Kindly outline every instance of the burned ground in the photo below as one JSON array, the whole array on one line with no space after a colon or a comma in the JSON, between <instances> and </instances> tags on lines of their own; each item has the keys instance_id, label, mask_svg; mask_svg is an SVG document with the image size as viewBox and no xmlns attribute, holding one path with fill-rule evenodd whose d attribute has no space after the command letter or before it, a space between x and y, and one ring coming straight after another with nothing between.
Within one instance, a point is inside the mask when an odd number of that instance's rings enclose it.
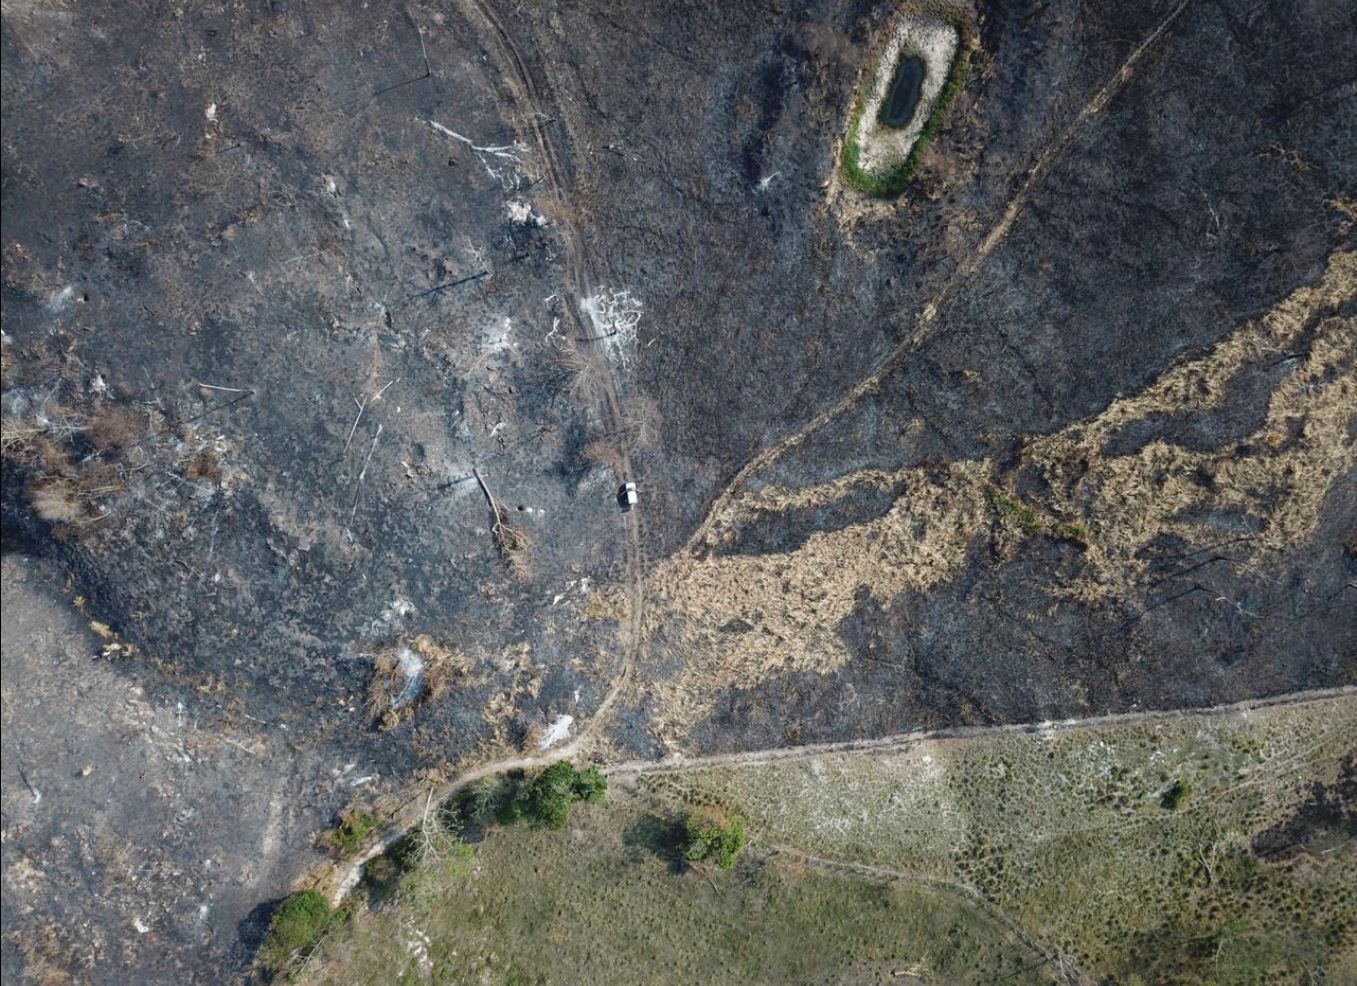
<instances>
[{"instance_id":1,"label":"burned ground","mask_svg":"<svg viewBox=\"0 0 1357 986\"><path fill-rule=\"evenodd\" d=\"M888 4L433 4L407 8L275 3L104 11L35 1L4 7L5 550L47 555L95 620L135 655L110 668L213 718L224 709L289 729L298 749L269 749L283 798L302 799L309 765L377 778L357 791L329 784L285 832L282 860L213 914L196 970L188 937L167 942L183 982L243 961L236 924L303 871L312 834L353 797L395 797L412 778L515 749L560 714L587 722L631 669L606 733L620 752L742 748L942 726L1196 705L1354 681L1354 338L1352 82L1344 73L1357 25L1339 0L1277 6L1173 1L1136 5L978 4L973 72L909 192L890 202L867 202L838 181L838 143L872 44L894 11ZM422 636L466 662L444 692L383 731L365 708L379 655ZM597 347L611 370L563 359L586 296L636 303L637 333ZM636 526L618 520L611 497L627 460L643 494ZM505 552L475 469L530 547ZM53 919L6 910L6 970L23 962L11 939ZM628 594L637 540L647 562L643 615ZM82 969L84 978L119 981L112 951ZM181 866L210 853L207 833L183 844Z\"/></svg>"}]
</instances>

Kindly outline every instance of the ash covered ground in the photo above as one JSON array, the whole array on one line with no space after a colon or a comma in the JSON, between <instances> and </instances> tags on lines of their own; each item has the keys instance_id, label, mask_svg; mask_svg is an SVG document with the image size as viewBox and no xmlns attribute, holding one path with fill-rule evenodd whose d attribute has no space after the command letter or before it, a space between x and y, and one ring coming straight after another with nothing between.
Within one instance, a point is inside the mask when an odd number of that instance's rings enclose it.
<instances>
[{"instance_id":1,"label":"ash covered ground","mask_svg":"<svg viewBox=\"0 0 1357 986\"><path fill-rule=\"evenodd\" d=\"M971 75L908 192L878 203L842 187L835 159L861 74L896 7L884 4L246 4L95 7L17 1L3 10L3 218L5 661L5 976L207 983L244 974L266 909L318 864L313 838L347 805L400 801L415 782L525 750L568 714L599 756L744 749L940 726L1195 706L1357 681L1357 450L1354 84L1343 53L1357 45L1357 14L1339 0L1282 5L1172 1L1131 5L979 4ZM391 710L390 654L420 641L430 677L419 700ZM613 496L622 480L639 482L641 509L620 516ZM185 744L181 762L150 756L161 742Z\"/></svg>"}]
</instances>

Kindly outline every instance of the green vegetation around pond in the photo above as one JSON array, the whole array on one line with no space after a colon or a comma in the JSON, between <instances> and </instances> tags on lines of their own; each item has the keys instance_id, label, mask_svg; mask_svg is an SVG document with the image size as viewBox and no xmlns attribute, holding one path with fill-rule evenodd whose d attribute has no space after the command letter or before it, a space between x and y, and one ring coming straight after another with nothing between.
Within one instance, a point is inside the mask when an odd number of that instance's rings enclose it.
<instances>
[{"instance_id":1,"label":"green vegetation around pond","mask_svg":"<svg viewBox=\"0 0 1357 986\"><path fill-rule=\"evenodd\" d=\"M968 21L958 17L953 22L960 40L943 83L932 103L919 134L904 157L881 169L869 169L864 163L863 130L871 83L871 76L854 104L841 154L841 165L844 176L851 185L873 197L886 198L898 195L907 188L928 145L939 133L956 98L963 88L970 66L970 50L976 41ZM890 95L903 97L914 83L913 63L919 62L918 85L922 83L928 69L918 54L906 51L893 71ZM890 129L904 125L897 121L908 104L906 122L913 118L920 94L915 92L912 103L905 98L883 100L880 122Z\"/></svg>"}]
</instances>

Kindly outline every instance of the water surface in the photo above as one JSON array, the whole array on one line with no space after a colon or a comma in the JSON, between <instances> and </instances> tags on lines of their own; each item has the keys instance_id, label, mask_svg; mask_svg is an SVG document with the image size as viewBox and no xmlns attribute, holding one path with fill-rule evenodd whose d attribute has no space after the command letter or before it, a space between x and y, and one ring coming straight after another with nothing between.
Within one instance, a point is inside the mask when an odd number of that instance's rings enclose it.
<instances>
[{"instance_id":1,"label":"water surface","mask_svg":"<svg viewBox=\"0 0 1357 986\"><path fill-rule=\"evenodd\" d=\"M900 61L886 97L882 103L878 115L879 122L888 127L899 128L906 126L912 119L921 96L925 70L924 60L916 55L907 55Z\"/></svg>"}]
</instances>

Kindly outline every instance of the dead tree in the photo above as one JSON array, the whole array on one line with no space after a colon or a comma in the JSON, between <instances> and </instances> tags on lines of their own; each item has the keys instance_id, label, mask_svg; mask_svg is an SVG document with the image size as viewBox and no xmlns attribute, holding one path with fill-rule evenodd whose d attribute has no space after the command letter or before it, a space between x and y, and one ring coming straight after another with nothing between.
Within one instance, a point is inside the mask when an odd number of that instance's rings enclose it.
<instances>
[{"instance_id":1,"label":"dead tree","mask_svg":"<svg viewBox=\"0 0 1357 986\"><path fill-rule=\"evenodd\" d=\"M492 493L478 469L473 469L473 473L489 505L492 516L491 534L496 547L505 558L511 560L517 552L529 547L530 541L524 532L507 521L502 508Z\"/></svg>"}]
</instances>

